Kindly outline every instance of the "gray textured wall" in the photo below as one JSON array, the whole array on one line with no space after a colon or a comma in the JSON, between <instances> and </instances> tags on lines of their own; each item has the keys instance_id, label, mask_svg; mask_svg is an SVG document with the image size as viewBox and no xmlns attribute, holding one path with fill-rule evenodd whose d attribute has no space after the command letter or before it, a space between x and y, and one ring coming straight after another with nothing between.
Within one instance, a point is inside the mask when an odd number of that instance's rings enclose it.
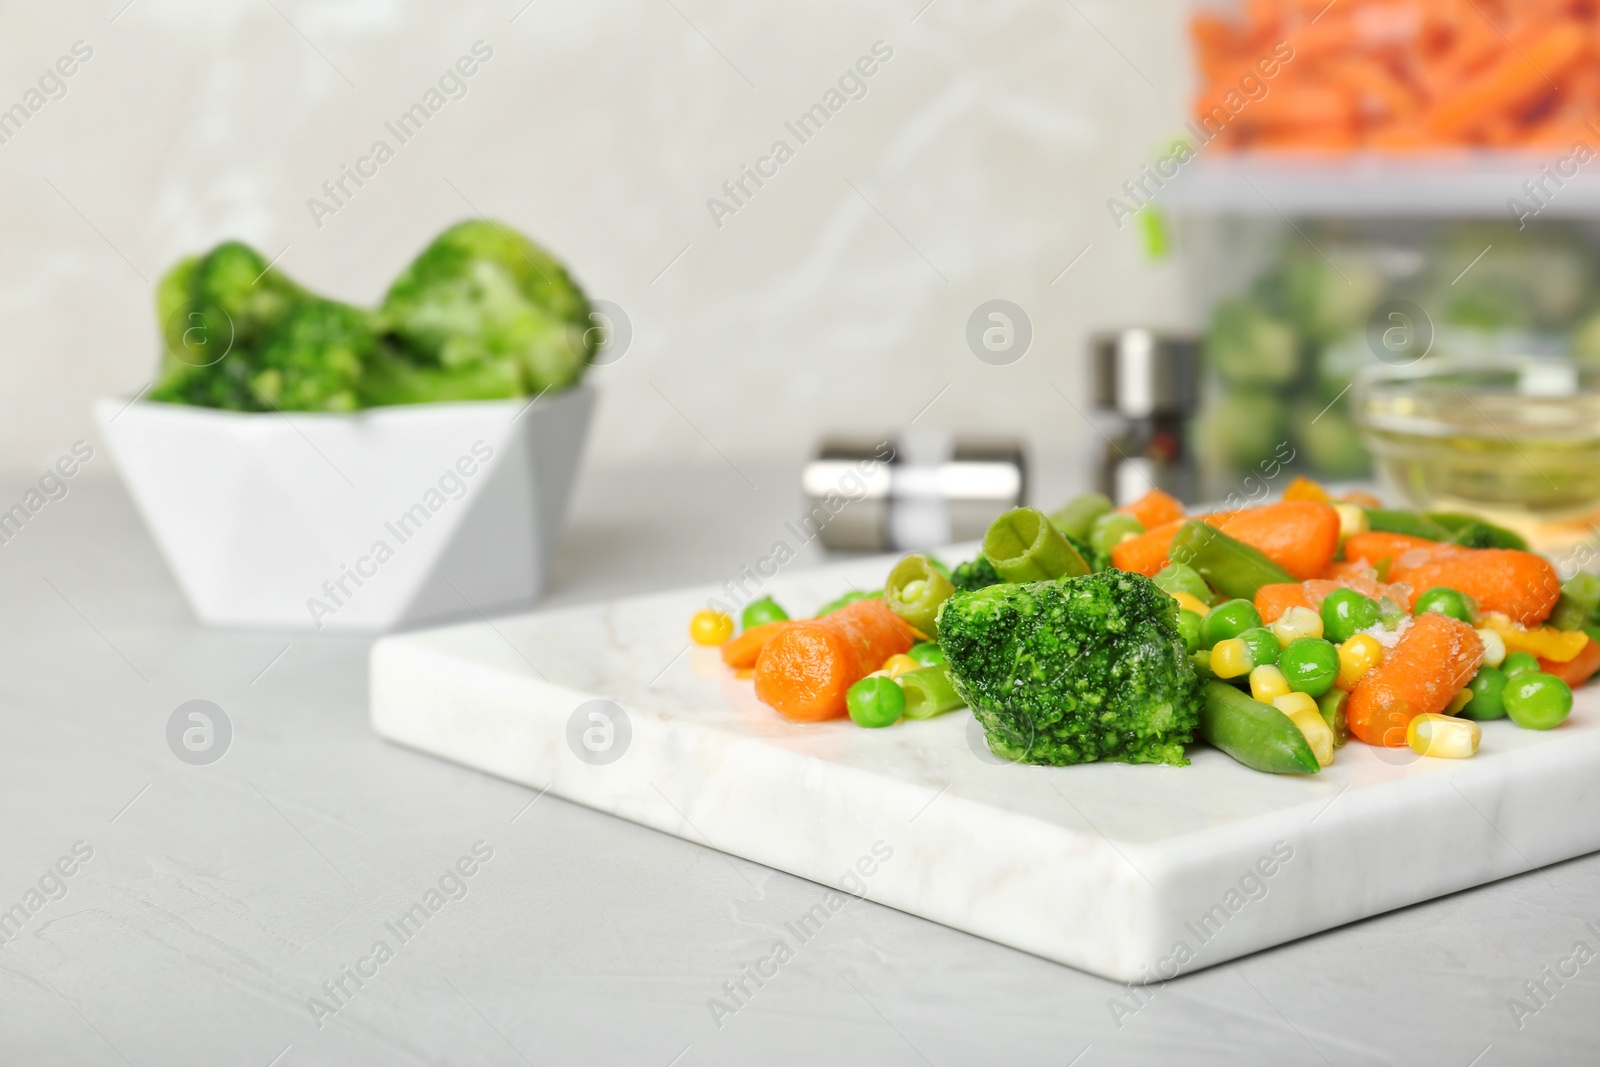
<instances>
[{"instance_id":1,"label":"gray textured wall","mask_svg":"<svg viewBox=\"0 0 1600 1067\"><path fill-rule=\"evenodd\" d=\"M714 4L708 0L548 0L437 4L343 0L106 0L94 3L0 6L0 106L41 104L0 148L0 468L27 474L89 430L89 400L145 385L157 355L149 286L174 258L230 235L253 241L298 279L349 300L368 301L435 230L476 210L514 222L562 256L590 291L627 309L635 337L623 360L594 373L604 392L592 462L717 460L713 449L759 462L799 457L822 429L903 424L951 384L918 424L1025 431L1047 449L1083 439L1087 430L1053 383L1078 398L1084 332L1120 322L1176 320L1176 268L1145 264L1131 230L1112 227L1104 202L1179 124L1191 76L1178 0L965 0ZM996 296L1019 303L1033 320L1033 349L1012 367L985 366L968 351L963 332L973 307ZM412 140L402 145L385 129L481 39L494 53ZM879 40L894 53L807 143L784 126L818 101ZM315 220L306 202L383 138L396 153L333 214ZM715 219L706 202L783 139L794 154L733 213ZM46 73L81 40L94 54L59 85Z\"/></svg>"}]
</instances>

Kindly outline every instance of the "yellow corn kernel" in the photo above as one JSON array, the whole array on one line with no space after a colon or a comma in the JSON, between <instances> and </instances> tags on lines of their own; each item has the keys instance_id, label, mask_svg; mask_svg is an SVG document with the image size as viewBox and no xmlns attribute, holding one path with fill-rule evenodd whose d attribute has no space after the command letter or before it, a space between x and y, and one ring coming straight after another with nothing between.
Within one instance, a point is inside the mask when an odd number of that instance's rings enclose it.
<instances>
[{"instance_id":1,"label":"yellow corn kernel","mask_svg":"<svg viewBox=\"0 0 1600 1067\"><path fill-rule=\"evenodd\" d=\"M1340 667L1337 683L1340 688L1351 691L1364 674L1381 660L1383 653L1382 645L1369 634L1356 634L1339 646L1338 651Z\"/></svg>"},{"instance_id":2,"label":"yellow corn kernel","mask_svg":"<svg viewBox=\"0 0 1600 1067\"><path fill-rule=\"evenodd\" d=\"M891 656L884 663L882 668L890 678L897 678L901 675L913 670L919 669L921 665L909 655L901 653Z\"/></svg>"},{"instance_id":3,"label":"yellow corn kernel","mask_svg":"<svg viewBox=\"0 0 1600 1067\"><path fill-rule=\"evenodd\" d=\"M1305 637L1320 638L1324 635L1324 625L1320 613L1306 607L1295 606L1287 609L1270 627L1281 646L1286 646L1294 640Z\"/></svg>"},{"instance_id":4,"label":"yellow corn kernel","mask_svg":"<svg viewBox=\"0 0 1600 1067\"><path fill-rule=\"evenodd\" d=\"M1287 679L1280 669L1274 665L1262 665L1253 668L1248 675L1252 698L1265 703L1272 703L1275 699L1291 692Z\"/></svg>"},{"instance_id":5,"label":"yellow corn kernel","mask_svg":"<svg viewBox=\"0 0 1600 1067\"><path fill-rule=\"evenodd\" d=\"M1291 716L1300 711L1308 710L1321 715L1316 700L1307 694L1300 692L1291 692L1276 697L1271 700L1272 705L1287 715Z\"/></svg>"},{"instance_id":6,"label":"yellow corn kernel","mask_svg":"<svg viewBox=\"0 0 1600 1067\"><path fill-rule=\"evenodd\" d=\"M1457 692L1446 709L1445 714L1453 716L1460 713L1474 697L1474 692L1469 688L1464 688Z\"/></svg>"},{"instance_id":7,"label":"yellow corn kernel","mask_svg":"<svg viewBox=\"0 0 1600 1067\"><path fill-rule=\"evenodd\" d=\"M1191 594L1184 592L1172 594L1181 608L1192 612L1202 617L1206 616L1211 611L1211 607Z\"/></svg>"},{"instance_id":8,"label":"yellow corn kernel","mask_svg":"<svg viewBox=\"0 0 1600 1067\"><path fill-rule=\"evenodd\" d=\"M1423 714L1412 718L1407 729L1407 743L1411 749L1421 755L1448 758L1468 758L1477 752L1481 738L1481 727L1474 720L1455 718L1447 715Z\"/></svg>"},{"instance_id":9,"label":"yellow corn kernel","mask_svg":"<svg viewBox=\"0 0 1600 1067\"><path fill-rule=\"evenodd\" d=\"M1338 514L1340 523L1339 542L1341 546L1349 536L1358 533L1368 532L1370 525L1365 509L1353 503L1336 502L1332 505Z\"/></svg>"},{"instance_id":10,"label":"yellow corn kernel","mask_svg":"<svg viewBox=\"0 0 1600 1067\"><path fill-rule=\"evenodd\" d=\"M1484 628L1480 628L1476 632L1483 644L1484 650L1482 664L1498 668L1503 663L1508 651L1504 640L1497 631Z\"/></svg>"},{"instance_id":11,"label":"yellow corn kernel","mask_svg":"<svg viewBox=\"0 0 1600 1067\"><path fill-rule=\"evenodd\" d=\"M1213 674L1222 679L1229 679L1248 674L1251 669L1250 655L1247 646L1239 638L1230 638L1218 642L1211 651L1210 666Z\"/></svg>"},{"instance_id":12,"label":"yellow corn kernel","mask_svg":"<svg viewBox=\"0 0 1600 1067\"><path fill-rule=\"evenodd\" d=\"M696 644L707 646L720 645L733 636L735 627L733 619L725 613L709 609L705 609L695 613L691 618L689 629L691 640Z\"/></svg>"},{"instance_id":13,"label":"yellow corn kernel","mask_svg":"<svg viewBox=\"0 0 1600 1067\"><path fill-rule=\"evenodd\" d=\"M1335 745L1332 732L1312 701L1312 706L1308 709L1303 707L1287 715L1306 738L1320 766L1328 766L1332 762Z\"/></svg>"}]
</instances>

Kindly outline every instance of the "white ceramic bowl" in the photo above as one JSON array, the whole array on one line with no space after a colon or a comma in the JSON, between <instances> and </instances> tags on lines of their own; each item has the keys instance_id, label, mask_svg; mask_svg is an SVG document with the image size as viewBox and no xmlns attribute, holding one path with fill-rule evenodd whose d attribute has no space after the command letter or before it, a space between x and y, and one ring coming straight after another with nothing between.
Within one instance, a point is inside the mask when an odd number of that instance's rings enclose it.
<instances>
[{"instance_id":1,"label":"white ceramic bowl","mask_svg":"<svg viewBox=\"0 0 1600 1067\"><path fill-rule=\"evenodd\" d=\"M581 386L539 399L395 406L352 413L242 413L108 397L95 403L94 418L130 493L197 616L207 623L255 627L375 631L506 608L538 597L562 527L595 399L591 386Z\"/></svg>"}]
</instances>

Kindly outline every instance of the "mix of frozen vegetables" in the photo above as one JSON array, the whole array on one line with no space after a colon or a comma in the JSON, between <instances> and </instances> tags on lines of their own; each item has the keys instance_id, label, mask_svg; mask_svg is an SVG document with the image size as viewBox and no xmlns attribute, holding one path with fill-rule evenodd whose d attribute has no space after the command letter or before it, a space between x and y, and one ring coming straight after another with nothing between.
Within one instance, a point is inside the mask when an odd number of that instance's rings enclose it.
<instances>
[{"instance_id":1,"label":"mix of frozen vegetables","mask_svg":"<svg viewBox=\"0 0 1600 1067\"><path fill-rule=\"evenodd\" d=\"M1020 507L995 519L976 558L952 569L929 555L909 555L893 566L882 591L848 593L809 618L793 619L768 596L745 607L740 633L731 616L708 608L691 619L691 639L719 649L727 667L753 680L756 697L792 722L814 722L845 717L872 729L970 707L995 754L1013 762L1060 765L1105 761L1183 765L1188 746L1202 739L1254 770L1272 773L1317 773L1349 739L1436 757L1471 757L1479 748L1482 721L1505 718L1526 729L1549 730L1567 719L1576 688L1600 670L1600 577L1581 572L1566 581L1515 533L1470 515L1390 509L1363 492L1334 498L1320 484L1298 477L1276 503L1196 515L1159 490L1121 509L1091 493L1051 514Z\"/></svg>"},{"instance_id":2,"label":"mix of frozen vegetables","mask_svg":"<svg viewBox=\"0 0 1600 1067\"><path fill-rule=\"evenodd\" d=\"M295 283L248 245L233 240L175 265L157 284L157 311L163 327L164 357L151 399L241 411L348 411L376 405L511 398L565 387L577 382L595 351L587 298L559 262L530 240L504 224L470 219L446 229L395 279L379 309L369 310L322 297Z\"/></svg>"}]
</instances>

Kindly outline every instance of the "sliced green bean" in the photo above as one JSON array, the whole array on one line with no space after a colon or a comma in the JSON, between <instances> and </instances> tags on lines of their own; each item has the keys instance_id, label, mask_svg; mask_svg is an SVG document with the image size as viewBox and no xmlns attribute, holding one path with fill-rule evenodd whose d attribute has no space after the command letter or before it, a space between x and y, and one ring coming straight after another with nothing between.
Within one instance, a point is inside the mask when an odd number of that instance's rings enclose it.
<instances>
[{"instance_id":1,"label":"sliced green bean","mask_svg":"<svg viewBox=\"0 0 1600 1067\"><path fill-rule=\"evenodd\" d=\"M905 695L904 716L909 719L926 719L965 706L965 702L952 685L947 665L939 664L907 672L898 678Z\"/></svg>"},{"instance_id":2,"label":"sliced green bean","mask_svg":"<svg viewBox=\"0 0 1600 1067\"><path fill-rule=\"evenodd\" d=\"M1399 509L1367 508L1366 513L1371 531L1394 533L1435 541L1450 541L1451 530L1418 512Z\"/></svg>"},{"instance_id":3,"label":"sliced green bean","mask_svg":"<svg viewBox=\"0 0 1600 1067\"><path fill-rule=\"evenodd\" d=\"M1335 687L1330 689L1317 699L1320 714L1332 732L1336 748L1345 745L1349 736L1347 714L1348 692Z\"/></svg>"},{"instance_id":4,"label":"sliced green bean","mask_svg":"<svg viewBox=\"0 0 1600 1067\"><path fill-rule=\"evenodd\" d=\"M905 557L890 571L884 590L884 597L891 610L927 636L936 636L938 607L956 591L950 580L938 570L928 556L912 554Z\"/></svg>"},{"instance_id":5,"label":"sliced green bean","mask_svg":"<svg viewBox=\"0 0 1600 1067\"><path fill-rule=\"evenodd\" d=\"M1294 582L1292 576L1258 550L1227 535L1202 521L1192 520L1181 527L1172 542L1169 552L1170 561L1191 567L1212 588L1227 597L1253 600L1260 585Z\"/></svg>"},{"instance_id":6,"label":"sliced green bean","mask_svg":"<svg viewBox=\"0 0 1600 1067\"><path fill-rule=\"evenodd\" d=\"M1223 682L1209 681L1204 683L1199 733L1202 738L1247 767L1268 773L1317 773L1320 767L1308 741L1293 720L1277 708L1260 702Z\"/></svg>"},{"instance_id":7,"label":"sliced green bean","mask_svg":"<svg viewBox=\"0 0 1600 1067\"><path fill-rule=\"evenodd\" d=\"M983 540L983 552L999 575L1008 582L1021 583L1090 574L1090 567L1042 512L1029 506L1006 512L993 521Z\"/></svg>"},{"instance_id":8,"label":"sliced green bean","mask_svg":"<svg viewBox=\"0 0 1600 1067\"><path fill-rule=\"evenodd\" d=\"M1050 516L1051 523L1065 535L1083 541L1087 540L1090 528L1096 519L1112 510L1113 504L1109 498L1100 493L1088 493L1076 497Z\"/></svg>"}]
</instances>

